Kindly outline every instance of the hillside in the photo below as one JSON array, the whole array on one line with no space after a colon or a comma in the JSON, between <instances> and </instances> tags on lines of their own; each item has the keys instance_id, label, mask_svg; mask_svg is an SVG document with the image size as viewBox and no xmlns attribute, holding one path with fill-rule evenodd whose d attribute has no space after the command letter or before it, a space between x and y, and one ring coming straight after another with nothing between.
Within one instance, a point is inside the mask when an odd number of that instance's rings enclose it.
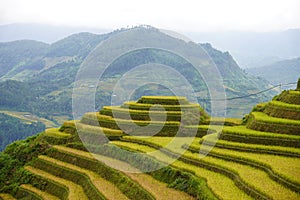
<instances>
[{"instance_id":1,"label":"hillside","mask_svg":"<svg viewBox=\"0 0 300 200\"><path fill-rule=\"evenodd\" d=\"M3 151L7 145L17 140L21 140L26 138L29 136L34 135L39 132L43 131L45 129L45 125L41 122L40 122L33 120L23 120L0 112L0 151Z\"/></svg>"},{"instance_id":2,"label":"hillside","mask_svg":"<svg viewBox=\"0 0 300 200\"><path fill-rule=\"evenodd\" d=\"M21 41L16 41L4 43L0 43L0 77L1 79L6 75L12 70L18 70L15 68L18 68L21 66L18 66L23 64L23 66L26 62L30 63L30 64L32 68L36 68L36 70L40 69L40 66L34 64L38 58L43 57L47 50L48 46L49 45L44 43L30 40L19 40Z\"/></svg>"},{"instance_id":3,"label":"hillside","mask_svg":"<svg viewBox=\"0 0 300 200\"><path fill-rule=\"evenodd\" d=\"M3 54L12 58L7 68L6 73L2 75L1 81L9 79L20 81L19 86L25 81L25 85L29 84L34 95L27 94L35 99L38 95L38 100L35 101L35 105L43 104L47 107L60 107L59 109L50 111L44 114L51 115L58 113L63 113L63 115L70 115L71 111L70 105L71 101L72 84L75 78L78 69L88 53L101 41L109 37L123 31L119 30L108 34L102 35L98 35L87 33L82 33L73 35L52 44L47 46L46 50L41 51L40 54L31 59L27 60L22 58L16 59L8 53L14 51L14 46L11 46L12 43L2 43L2 45L6 45L8 50ZM223 77L228 97L239 96L259 91L268 87L268 83L265 81L246 74L240 69L229 53L225 53L215 50L210 44L201 44L201 47L204 48L216 64ZM131 57L121 60L110 67L120 73L125 70L128 64L148 63L152 61L161 62L168 64L173 63L177 65L177 69L181 69L182 66L187 67L186 63L180 61L175 57L166 56L160 52L154 51L148 51L133 55ZM260 101L265 101L269 99L271 94L267 94L249 99L241 102L233 102L228 111L229 115L236 116L241 116L241 113L238 114L236 105L250 105L242 109L244 114L251 106ZM101 90L97 102L104 101L96 107L100 107L108 103L108 99L111 88L106 88L106 91ZM46 112L40 107L28 110L36 114ZM18 95L17 91L22 89L17 87L16 90L10 90L13 94ZM58 103L64 98L64 104L64 110ZM159 32L155 37L161 38L165 35ZM56 106L47 106L48 103L53 105L53 102L57 102ZM189 77L195 76L192 72L188 72ZM139 57L138 63L135 60L138 55ZM147 94L137 94L137 97L143 95ZM1 107L10 107L2 104ZM175 44L177 40L170 41ZM152 28L146 31L153 31ZM56 96L60 93L61 97ZM202 82L199 88L203 86ZM56 99L50 102L50 99Z\"/></svg>"},{"instance_id":4,"label":"hillside","mask_svg":"<svg viewBox=\"0 0 300 200\"><path fill-rule=\"evenodd\" d=\"M188 101L186 97L158 96L144 96L134 102L126 102L119 106L105 106L98 112L86 113L81 120L66 121L60 128L50 128L35 136L9 145L4 152L0 154L0 199L22 198L39 199L170 199L175 198L181 199L300 199L299 167L300 163L300 106L300 78L296 90L284 91L271 101L263 104L258 104L249 115L242 120L226 118L222 127L222 119L212 118L197 104Z\"/></svg>"},{"instance_id":5,"label":"hillside","mask_svg":"<svg viewBox=\"0 0 300 200\"><path fill-rule=\"evenodd\" d=\"M246 69L246 73L247 72L255 76L259 76L269 81L269 82L273 84L284 83L290 83L295 82L295 81L300 74L300 58L296 58L294 59L284 60L276 62L272 64L256 68L252 68Z\"/></svg>"}]
</instances>

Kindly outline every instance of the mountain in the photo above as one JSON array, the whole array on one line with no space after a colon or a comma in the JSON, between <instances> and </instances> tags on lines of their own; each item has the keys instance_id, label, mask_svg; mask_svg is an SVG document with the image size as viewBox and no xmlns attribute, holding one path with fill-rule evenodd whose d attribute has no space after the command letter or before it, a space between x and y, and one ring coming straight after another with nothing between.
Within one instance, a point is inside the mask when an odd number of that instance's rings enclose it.
<instances>
[{"instance_id":1,"label":"mountain","mask_svg":"<svg viewBox=\"0 0 300 200\"><path fill-rule=\"evenodd\" d=\"M207 200L226 199L299 199L300 184L298 171L300 163L300 78L297 89L283 92L279 95L275 96L271 102L257 104L250 113L243 119L224 119L210 117L198 104L188 101L187 97L171 96L144 96L136 101L126 102L117 106L105 106L100 111L86 113L80 120L65 121L60 128L50 128L36 135L11 144L0 154L0 199L70 199L74 200L103 199L143 199L147 200L176 198L181 199L203 199Z\"/></svg>"},{"instance_id":2,"label":"mountain","mask_svg":"<svg viewBox=\"0 0 300 200\"><path fill-rule=\"evenodd\" d=\"M297 79L300 75L300 57L298 58L292 59L279 61L272 64L257 68L252 68L246 69L246 73L247 72L255 76L259 76L269 81L270 83L275 84L283 83L283 84L296 82Z\"/></svg>"},{"instance_id":3,"label":"mountain","mask_svg":"<svg viewBox=\"0 0 300 200\"><path fill-rule=\"evenodd\" d=\"M47 43L52 43L62 39L70 35L82 32L89 32L99 34L110 32L110 30L101 29L84 27L76 27L53 25L42 24L26 23L16 23L10 24L0 25L0 42L5 42L19 40L34 40L41 41Z\"/></svg>"},{"instance_id":4,"label":"mountain","mask_svg":"<svg viewBox=\"0 0 300 200\"><path fill-rule=\"evenodd\" d=\"M31 112L42 117L64 115L71 116L72 110L72 97L73 85L78 69L92 49L94 53L98 50L94 49L100 42L117 34L126 31L133 34L137 37L149 36L151 40L164 40L166 37L169 45L175 46L179 44L186 49L193 49L196 54L198 48L205 50L214 62L219 70L223 78L227 97L233 97L246 95L260 91L269 87L266 81L247 74L240 68L228 52L224 53L215 49L210 44L205 44L185 43L181 40L168 36L154 28L137 27L132 29L121 29L107 34L99 35L88 33L80 33L69 36L50 45L44 43L29 41L19 41L4 43L0 44L6 48L1 49L3 58L0 62L0 66L6 66L2 71L0 86L3 94L7 94L3 98L0 108L5 109L14 110L18 109ZM107 71L106 81L99 85L96 96L96 108L100 108L110 102L111 93L113 88L109 81L117 81L119 75L134 65L156 62L168 65L172 65L180 72L185 74L202 93L199 93L201 99L208 98L203 81L195 76L190 65L185 61L169 53L157 50L140 50L124 56L112 63L110 67L111 71ZM261 101L269 100L273 92L247 98L228 102L228 116L241 116L249 111L253 105ZM145 88L135 94L135 98L144 95L156 94L159 91L161 96L167 90L159 90L155 89L149 90ZM208 102L204 100L202 105L209 111L210 106ZM14 49L18 49L20 56L15 56ZM28 42L33 44L32 49L25 48L27 44L31 48ZM103 51L109 54L112 50L108 48ZM123 38L123 42L127 42L128 38ZM139 29L144 31L134 31Z\"/></svg>"},{"instance_id":5,"label":"mountain","mask_svg":"<svg viewBox=\"0 0 300 200\"><path fill-rule=\"evenodd\" d=\"M34 68L40 69L41 68L38 63L35 63L37 59L43 57L45 54L49 45L44 43L35 41L27 40L22 40L20 41L16 41L5 43L0 43L0 78L1 78L12 70L19 68L22 63L25 65L26 62L31 63L29 67ZM26 68L26 65L25 67L22 68Z\"/></svg>"},{"instance_id":6,"label":"mountain","mask_svg":"<svg viewBox=\"0 0 300 200\"><path fill-rule=\"evenodd\" d=\"M300 56L298 52L300 52L299 45L300 47L299 41L300 29L291 29L283 31L263 32L237 31L211 32L183 32L195 41L201 43L211 43L214 47L223 51L229 51L230 53L238 63L241 68L261 67L282 60L295 58ZM5 42L17 40L35 40L50 43L56 42L72 34L83 32L88 32L98 34L108 33L110 30L82 27L77 27L57 26L41 24L9 24L5 25L0 25L0 42Z\"/></svg>"},{"instance_id":7,"label":"mountain","mask_svg":"<svg viewBox=\"0 0 300 200\"><path fill-rule=\"evenodd\" d=\"M5 43L0 43L0 52L1 50L0 58L0 62L1 70L0 79L4 80L11 79L23 81L24 80L28 80L32 78L32 76L37 76L41 73L46 71L53 67L54 67L68 63L75 63L80 64L87 55L99 42L108 37L109 34L99 35L88 33L79 33L67 37L61 40L50 45L44 43L33 41L23 40Z\"/></svg>"},{"instance_id":8,"label":"mountain","mask_svg":"<svg viewBox=\"0 0 300 200\"><path fill-rule=\"evenodd\" d=\"M271 64L277 61L294 58L300 56L300 29L290 29L285 31L269 32L246 32L239 31L217 32L188 33L186 34L195 40L193 41L202 42L209 42L215 47L219 49L229 51L237 61L241 68L245 68L260 67L266 65Z\"/></svg>"}]
</instances>

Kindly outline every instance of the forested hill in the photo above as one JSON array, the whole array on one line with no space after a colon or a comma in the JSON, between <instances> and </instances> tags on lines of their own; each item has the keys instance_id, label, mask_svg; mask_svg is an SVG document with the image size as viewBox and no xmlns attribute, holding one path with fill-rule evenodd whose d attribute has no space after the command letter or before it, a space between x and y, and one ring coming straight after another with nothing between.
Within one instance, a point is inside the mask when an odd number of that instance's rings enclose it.
<instances>
[{"instance_id":1,"label":"forested hill","mask_svg":"<svg viewBox=\"0 0 300 200\"><path fill-rule=\"evenodd\" d=\"M51 44L25 40L5 43L0 43L1 51L0 67L1 75L0 90L3 95L0 101L0 108L28 111L41 116L66 115L71 115L71 98L73 83L78 69L85 58L99 43L113 35L125 30L121 29L107 34L99 35L88 33L83 33L75 34ZM223 77L227 97L231 97L244 95L262 90L269 87L267 82L244 73L239 67L228 52L224 53L215 49L210 44L200 44L207 52L216 64ZM258 102L270 99L272 94L265 94L244 100L241 102L235 102L229 105L228 111L229 115L240 116L250 110L252 106ZM140 57L139 63L146 63L156 59L165 63L178 62L168 55L168 60L164 57L162 53L157 51L142 52L144 57ZM97 108L106 105L110 102L110 95L112 88L106 86L103 88L99 88L96 96ZM112 68L122 72L125 66L135 62L134 54L132 58L125 58L118 61ZM145 29L146 32L153 31L157 33L155 37L162 38L166 35L154 28L149 29ZM177 63L179 69L185 67L184 63ZM142 92L137 95L140 96L146 94ZM242 107L242 110L237 110Z\"/></svg>"},{"instance_id":2,"label":"forested hill","mask_svg":"<svg viewBox=\"0 0 300 200\"><path fill-rule=\"evenodd\" d=\"M30 122L32 123L22 121L22 120L16 118L2 113L0 113L0 151L4 150L5 146L17 140L25 139L27 137L37 133L41 132L45 129L45 125L43 123L39 122Z\"/></svg>"}]
</instances>

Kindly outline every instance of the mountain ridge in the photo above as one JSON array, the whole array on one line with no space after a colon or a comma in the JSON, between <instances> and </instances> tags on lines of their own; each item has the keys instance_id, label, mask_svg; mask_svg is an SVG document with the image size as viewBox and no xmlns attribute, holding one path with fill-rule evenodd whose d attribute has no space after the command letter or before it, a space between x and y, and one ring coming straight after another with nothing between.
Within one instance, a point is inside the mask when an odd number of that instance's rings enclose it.
<instances>
[{"instance_id":1,"label":"mountain ridge","mask_svg":"<svg viewBox=\"0 0 300 200\"><path fill-rule=\"evenodd\" d=\"M21 59L11 62L10 73L2 76L2 81L12 79L18 81L25 82L31 85L34 96L32 98L37 105L38 103L38 99L48 102L52 99L58 99L53 101L59 103L63 98L65 103L63 103L67 109L58 109L58 111L69 110L68 114L70 114L71 103L70 102L71 87L72 83L75 79L76 74L81 64L89 52L93 50L97 46L99 42L104 40L115 34L126 30L128 29L121 29L110 33L101 35L97 35L88 33L81 33L70 36L50 45L45 45L49 48L41 52L38 52L36 57L28 61L25 59ZM255 92L268 87L268 83L264 80L253 77L246 74L242 71L229 53L216 50L210 45L206 44L197 44L204 49L216 64L223 76L224 82L229 96L243 95ZM161 60L165 59L156 52L147 52L144 56L150 56L152 53L152 57ZM119 62L119 66L115 66L117 70L121 70L120 66L124 66L126 60ZM262 101L271 96L266 96L259 100ZM107 89L102 92L108 94L109 92ZM107 102L108 98L104 98L98 95L102 99L106 99L105 102ZM54 106L51 102L52 107L61 107L57 105ZM132 62L128 58L126 62ZM54 94L60 94L61 98ZM145 28L145 31L152 31L150 30ZM159 33L158 36L165 33ZM35 112L40 109L34 109ZM104 105L102 102L99 106ZM52 110L49 106L48 110ZM256 101L253 99L249 101ZM139 96L143 94L138 94Z\"/></svg>"},{"instance_id":2,"label":"mountain ridge","mask_svg":"<svg viewBox=\"0 0 300 200\"><path fill-rule=\"evenodd\" d=\"M286 60L282 60L269 65L264 66L257 68L252 68L246 69L246 72L250 73L255 76L259 76L264 78L273 84L277 84L284 83L282 84L292 83L296 81L298 76L300 75L300 57Z\"/></svg>"}]
</instances>

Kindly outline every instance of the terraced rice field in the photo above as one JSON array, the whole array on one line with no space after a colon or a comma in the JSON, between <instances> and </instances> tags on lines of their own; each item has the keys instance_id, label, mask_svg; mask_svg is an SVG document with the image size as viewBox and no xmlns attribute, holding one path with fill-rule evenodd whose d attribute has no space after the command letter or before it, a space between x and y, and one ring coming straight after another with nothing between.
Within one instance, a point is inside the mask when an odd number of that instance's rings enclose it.
<instances>
[{"instance_id":1,"label":"terraced rice field","mask_svg":"<svg viewBox=\"0 0 300 200\"><path fill-rule=\"evenodd\" d=\"M82 187L72 182L62 178L60 178L52 174L46 172L42 170L29 166L25 167L25 169L32 173L53 181L61 184L68 188L69 193L68 198L68 199L81 200L86 200L88 199L84 192Z\"/></svg>"},{"instance_id":2,"label":"terraced rice field","mask_svg":"<svg viewBox=\"0 0 300 200\"><path fill-rule=\"evenodd\" d=\"M34 176L41 179L66 192L65 196L45 188L41 188L31 183L20 185L20 192L30 193L36 199L125 199L159 199L163 200L174 199L222 199L226 200L239 199L300 199L300 131L300 121L296 119L295 113L291 112L282 117L282 113L291 110L298 111L299 104L290 102L300 97L296 91L280 96L274 101L257 106L256 111L250 113L247 121L243 125L239 119L228 119L210 118L205 115L199 120L194 121L192 111L203 112L199 105L190 103L183 97L143 97L136 102L128 102L119 107L106 107L98 113L86 113L80 121L66 121L60 129L47 129L43 135L52 146L49 150L24 168ZM152 123L161 126L156 135L149 135L153 129L146 131L142 129ZM181 124L180 119L183 112L187 112L193 120L191 124ZM151 113L157 115L165 114L167 121L149 121ZM191 130L197 130L197 137L188 137ZM0 198L4 199L15 198L6 194L0 194ZM121 114L119 118L113 118L113 110ZM140 126L140 131L133 130L131 124ZM79 132L83 137L84 145L78 138ZM182 131L179 137L174 137L178 130ZM267 106L274 106L279 109L270 110ZM125 126L126 130L119 128L118 123ZM128 114L134 117L130 119L124 118ZM158 103L163 106L151 108ZM225 121L225 127L220 126ZM101 140L101 144L96 142Z\"/></svg>"}]
</instances>

